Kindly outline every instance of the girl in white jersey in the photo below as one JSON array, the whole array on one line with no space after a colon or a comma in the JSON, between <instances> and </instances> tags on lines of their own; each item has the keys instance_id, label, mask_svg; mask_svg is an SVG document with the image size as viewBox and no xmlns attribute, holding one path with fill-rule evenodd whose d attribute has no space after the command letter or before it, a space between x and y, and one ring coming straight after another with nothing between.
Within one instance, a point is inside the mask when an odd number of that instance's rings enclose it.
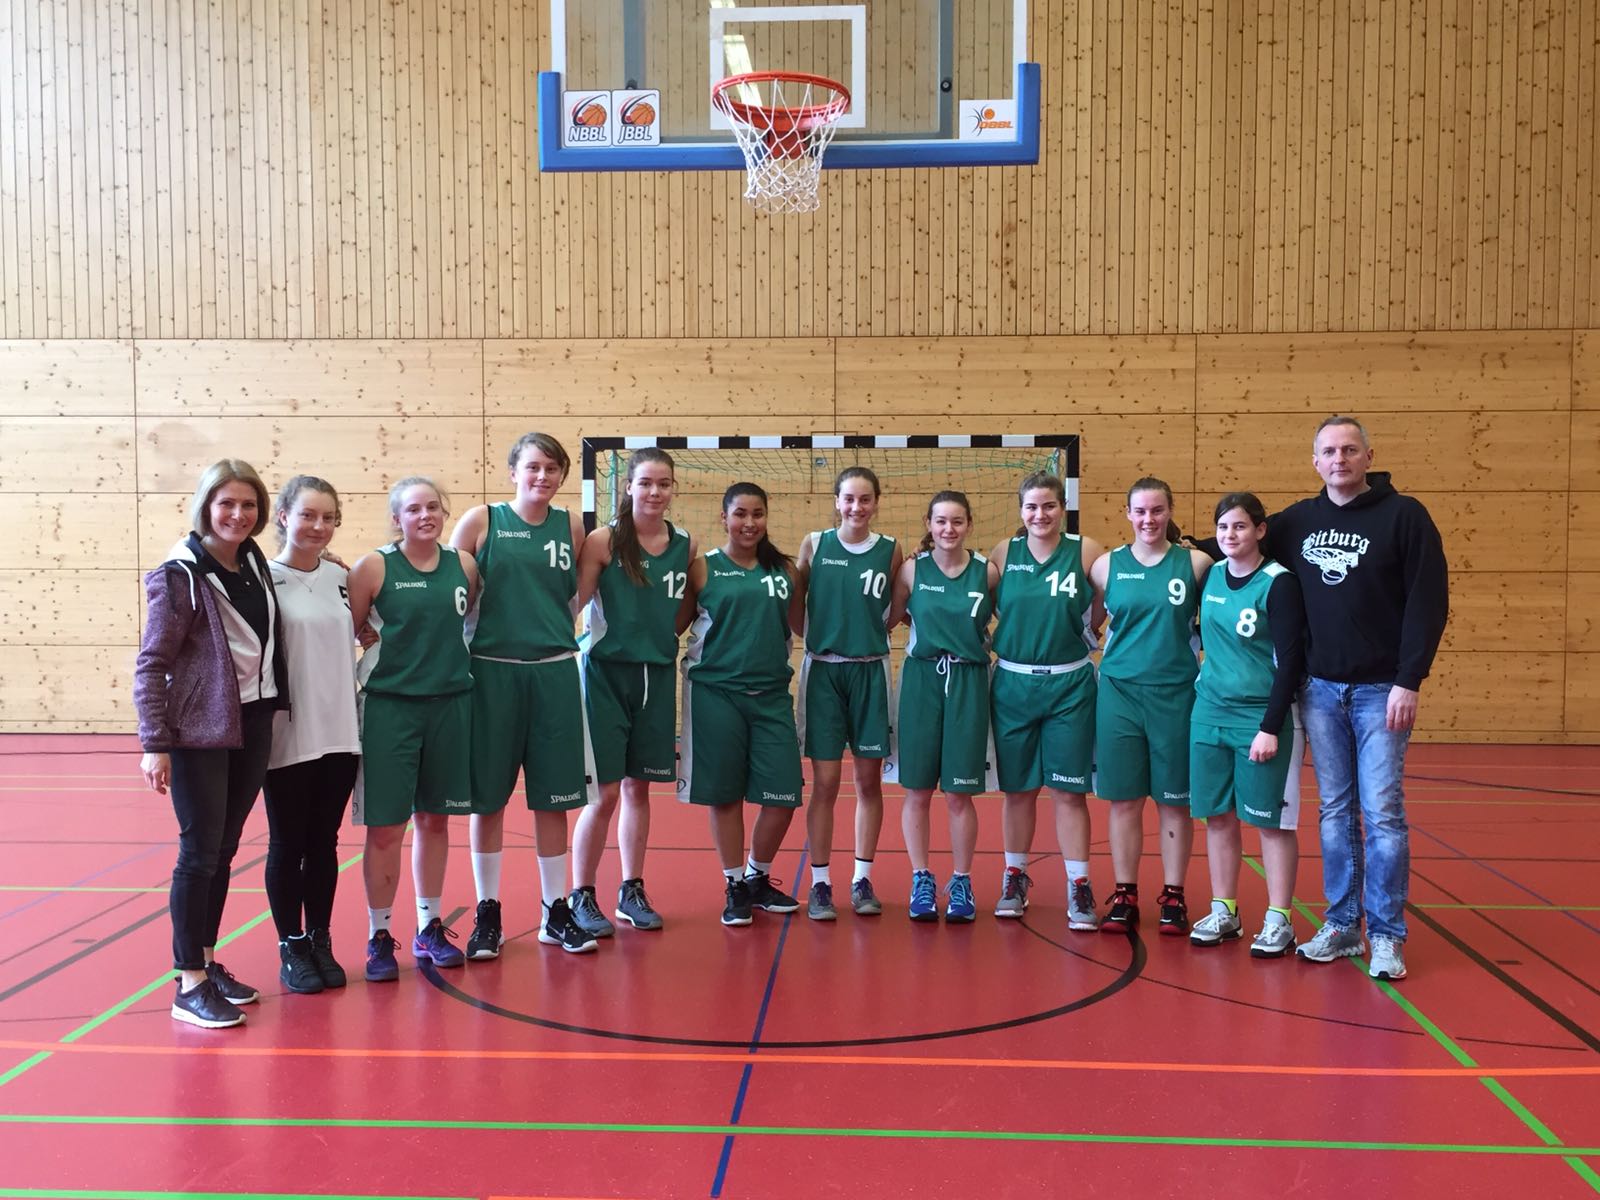
<instances>
[{"instance_id":1,"label":"girl in white jersey","mask_svg":"<svg viewBox=\"0 0 1600 1200\"><path fill-rule=\"evenodd\" d=\"M806 641L799 685L799 732L804 753L812 759L812 788L806 812L808 837L813 859L808 915L817 920L835 920L830 865L835 805L840 785L843 750L850 749L856 793L854 867L850 897L854 913L877 916L883 909L874 892L870 875L883 820L882 770L891 753L887 615L903 556L895 539L873 532L870 526L879 506L880 484L874 471L855 465L839 473L833 489L839 526L807 535L797 557L793 628Z\"/></svg>"},{"instance_id":2,"label":"girl in white jersey","mask_svg":"<svg viewBox=\"0 0 1600 1200\"><path fill-rule=\"evenodd\" d=\"M357 720L355 660L346 568L323 557L342 518L337 493L327 481L310 475L296 475L283 486L273 514L281 548L270 568L282 616L287 667L296 685L295 707L275 713L271 754L263 791L270 832L264 881L280 941L281 982L290 992L310 994L345 986L346 973L332 954L330 925L338 873L337 838L359 765L360 739Z\"/></svg>"}]
</instances>

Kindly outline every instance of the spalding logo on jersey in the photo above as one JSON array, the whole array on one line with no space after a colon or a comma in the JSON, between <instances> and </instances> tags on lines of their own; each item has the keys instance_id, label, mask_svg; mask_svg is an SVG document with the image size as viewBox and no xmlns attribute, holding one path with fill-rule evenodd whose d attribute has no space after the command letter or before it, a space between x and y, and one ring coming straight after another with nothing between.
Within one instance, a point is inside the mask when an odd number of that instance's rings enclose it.
<instances>
[{"instance_id":1,"label":"spalding logo on jersey","mask_svg":"<svg viewBox=\"0 0 1600 1200\"><path fill-rule=\"evenodd\" d=\"M1361 558L1370 548L1370 540L1360 535L1329 530L1324 530L1308 535L1302 542L1301 553L1304 560L1319 569L1323 583L1333 586L1343 582L1349 572L1360 564Z\"/></svg>"}]
</instances>

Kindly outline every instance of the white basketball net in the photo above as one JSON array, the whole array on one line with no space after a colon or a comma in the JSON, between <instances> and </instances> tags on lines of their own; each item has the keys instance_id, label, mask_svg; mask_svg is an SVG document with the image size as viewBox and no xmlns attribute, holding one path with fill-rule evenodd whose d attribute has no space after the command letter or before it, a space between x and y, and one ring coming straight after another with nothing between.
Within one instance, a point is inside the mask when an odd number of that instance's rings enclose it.
<instances>
[{"instance_id":1,"label":"white basketball net","mask_svg":"<svg viewBox=\"0 0 1600 1200\"><path fill-rule=\"evenodd\" d=\"M824 85L778 79L737 84L735 97L719 91L713 103L728 118L747 165L747 185L743 196L759 211L774 214L791 214L815 211L820 205L819 187L823 154L835 134L837 119L844 110L830 111L840 94ZM809 112L814 115L796 120L795 115Z\"/></svg>"}]
</instances>

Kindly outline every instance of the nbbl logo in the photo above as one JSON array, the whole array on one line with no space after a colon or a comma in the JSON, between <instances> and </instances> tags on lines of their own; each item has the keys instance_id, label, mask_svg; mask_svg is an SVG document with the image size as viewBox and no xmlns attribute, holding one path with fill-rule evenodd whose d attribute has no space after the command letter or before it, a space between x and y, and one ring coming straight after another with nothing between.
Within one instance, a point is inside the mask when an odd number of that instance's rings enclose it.
<instances>
[{"instance_id":1,"label":"nbbl logo","mask_svg":"<svg viewBox=\"0 0 1600 1200\"><path fill-rule=\"evenodd\" d=\"M603 91L563 92L563 145L585 147L607 146L611 145L610 118L612 109L610 93Z\"/></svg>"},{"instance_id":2,"label":"nbbl logo","mask_svg":"<svg viewBox=\"0 0 1600 1200\"><path fill-rule=\"evenodd\" d=\"M660 93L656 90L625 90L611 92L612 111L615 115L612 144L619 146L658 146L660 142Z\"/></svg>"}]
</instances>

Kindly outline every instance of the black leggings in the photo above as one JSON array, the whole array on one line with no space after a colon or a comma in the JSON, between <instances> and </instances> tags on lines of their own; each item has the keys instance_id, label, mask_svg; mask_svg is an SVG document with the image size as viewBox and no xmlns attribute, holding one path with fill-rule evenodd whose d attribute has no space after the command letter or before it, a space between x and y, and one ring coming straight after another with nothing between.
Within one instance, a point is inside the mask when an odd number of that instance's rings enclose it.
<instances>
[{"instance_id":1,"label":"black leggings","mask_svg":"<svg viewBox=\"0 0 1600 1200\"><path fill-rule=\"evenodd\" d=\"M338 874L337 839L357 772L358 756L352 753L336 753L267 772L264 791L269 828L269 846L265 874L266 890L280 940L312 930L329 929Z\"/></svg>"},{"instance_id":2,"label":"black leggings","mask_svg":"<svg viewBox=\"0 0 1600 1200\"><path fill-rule=\"evenodd\" d=\"M204 967L204 949L215 947L230 883L231 867L244 827L262 783L270 753L273 716L271 700L244 704L242 714L243 746L238 749L176 749L171 752L170 795L179 826L179 853L173 873L169 904L173 926L174 969L199 970Z\"/></svg>"}]
</instances>

